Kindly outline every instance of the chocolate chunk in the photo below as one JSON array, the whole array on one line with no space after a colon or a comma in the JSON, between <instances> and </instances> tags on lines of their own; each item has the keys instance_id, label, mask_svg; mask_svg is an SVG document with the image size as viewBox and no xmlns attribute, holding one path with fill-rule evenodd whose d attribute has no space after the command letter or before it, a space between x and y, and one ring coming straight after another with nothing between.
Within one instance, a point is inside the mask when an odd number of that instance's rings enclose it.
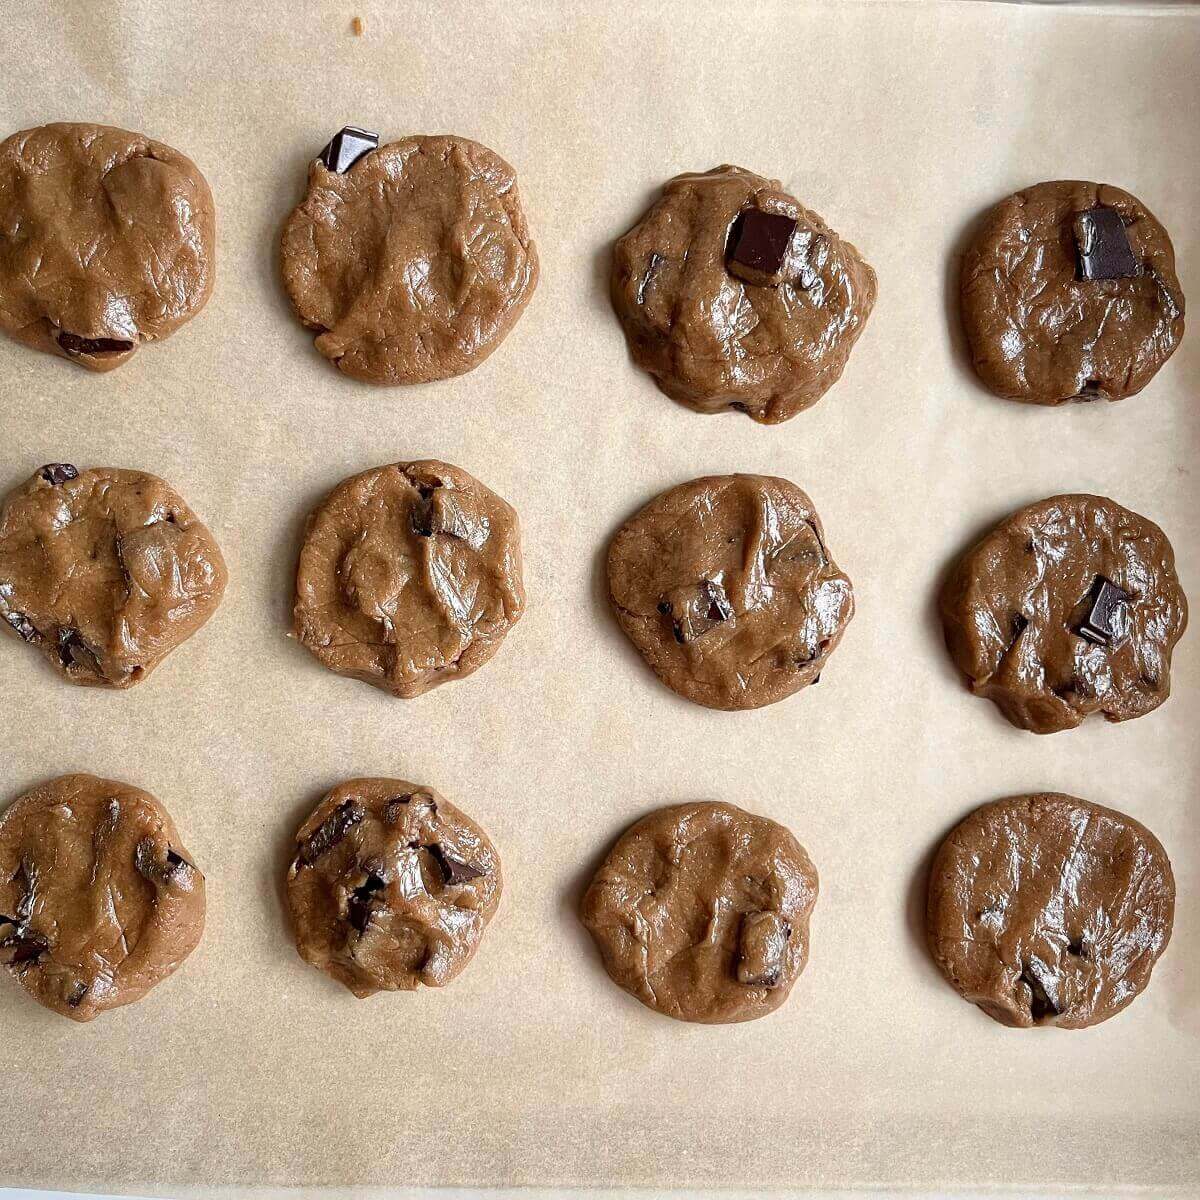
<instances>
[{"instance_id":1,"label":"chocolate chunk","mask_svg":"<svg viewBox=\"0 0 1200 1200\"><path fill-rule=\"evenodd\" d=\"M1124 637L1123 622L1118 619L1118 611L1131 600L1131 596L1103 576L1098 575L1088 596L1088 612L1075 631L1082 637L1099 645L1112 646Z\"/></svg>"},{"instance_id":2,"label":"chocolate chunk","mask_svg":"<svg viewBox=\"0 0 1200 1200\"><path fill-rule=\"evenodd\" d=\"M423 537L431 537L435 531L433 503L430 499L423 496L414 504L411 514L411 526L414 533Z\"/></svg>"},{"instance_id":3,"label":"chocolate chunk","mask_svg":"<svg viewBox=\"0 0 1200 1200\"><path fill-rule=\"evenodd\" d=\"M56 486L77 477L79 473L77 468L73 465L68 463L51 463L42 467L39 472L42 479L51 484Z\"/></svg>"},{"instance_id":4,"label":"chocolate chunk","mask_svg":"<svg viewBox=\"0 0 1200 1200\"><path fill-rule=\"evenodd\" d=\"M91 356L126 352L134 348L134 342L124 339L98 338L85 338L62 330L57 336L57 341L61 348L70 354Z\"/></svg>"},{"instance_id":5,"label":"chocolate chunk","mask_svg":"<svg viewBox=\"0 0 1200 1200\"><path fill-rule=\"evenodd\" d=\"M786 961L787 945L791 932L790 925L776 912L760 911L746 914L742 920L739 938L739 956L737 966L737 980L747 986L774 988L780 985Z\"/></svg>"},{"instance_id":6,"label":"chocolate chunk","mask_svg":"<svg viewBox=\"0 0 1200 1200\"><path fill-rule=\"evenodd\" d=\"M735 221L730 234L727 265L730 272L749 283L757 285L776 286L782 281L782 272L797 223L795 219L782 214L769 213L754 207L742 212Z\"/></svg>"},{"instance_id":7,"label":"chocolate chunk","mask_svg":"<svg viewBox=\"0 0 1200 1200\"><path fill-rule=\"evenodd\" d=\"M62 626L58 631L57 639L59 656L64 668L68 669L77 668L98 675L102 673L99 661L92 650L87 646L78 630Z\"/></svg>"},{"instance_id":8,"label":"chocolate chunk","mask_svg":"<svg viewBox=\"0 0 1200 1200\"><path fill-rule=\"evenodd\" d=\"M374 897L386 887L385 880L375 873L369 873L364 883L355 888L351 893L348 902L347 916L352 926L360 933L364 932L370 920L374 905Z\"/></svg>"},{"instance_id":9,"label":"chocolate chunk","mask_svg":"<svg viewBox=\"0 0 1200 1200\"><path fill-rule=\"evenodd\" d=\"M19 919L0 917L0 964L11 966L25 966L33 963L50 949L49 939L38 933L29 931L24 922Z\"/></svg>"},{"instance_id":10,"label":"chocolate chunk","mask_svg":"<svg viewBox=\"0 0 1200 1200\"><path fill-rule=\"evenodd\" d=\"M88 991L88 985L82 981L79 981L72 990L67 999L68 1006L72 1008L77 1008L82 1002Z\"/></svg>"},{"instance_id":11,"label":"chocolate chunk","mask_svg":"<svg viewBox=\"0 0 1200 1200\"><path fill-rule=\"evenodd\" d=\"M1121 214L1114 208L1099 206L1078 214L1074 221L1078 266L1078 278L1082 280L1101 280L1135 276L1139 271Z\"/></svg>"},{"instance_id":12,"label":"chocolate chunk","mask_svg":"<svg viewBox=\"0 0 1200 1200\"><path fill-rule=\"evenodd\" d=\"M189 873L195 869L189 861L168 847L164 862L157 859L155 852L156 848L154 840L148 837L140 840L135 848L134 861L139 873L152 882L162 886L179 885L184 881Z\"/></svg>"},{"instance_id":13,"label":"chocolate chunk","mask_svg":"<svg viewBox=\"0 0 1200 1200\"><path fill-rule=\"evenodd\" d=\"M709 604L706 614L708 620L715 622L730 620L734 614L733 610L727 599L724 589L720 584L706 579L701 586L703 591L708 598Z\"/></svg>"},{"instance_id":14,"label":"chocolate chunk","mask_svg":"<svg viewBox=\"0 0 1200 1200\"><path fill-rule=\"evenodd\" d=\"M425 847L437 861L447 885L461 884L485 875L486 871L478 865L459 858L439 843L432 843Z\"/></svg>"},{"instance_id":15,"label":"chocolate chunk","mask_svg":"<svg viewBox=\"0 0 1200 1200\"><path fill-rule=\"evenodd\" d=\"M39 636L36 629L24 614L15 612L4 614L4 618L7 622L24 641L31 643L37 640Z\"/></svg>"},{"instance_id":16,"label":"chocolate chunk","mask_svg":"<svg viewBox=\"0 0 1200 1200\"><path fill-rule=\"evenodd\" d=\"M338 173L344 173L363 157L378 147L379 139L378 133L351 126L347 126L334 136L318 156L328 170Z\"/></svg>"},{"instance_id":17,"label":"chocolate chunk","mask_svg":"<svg viewBox=\"0 0 1200 1200\"><path fill-rule=\"evenodd\" d=\"M296 861L299 866L310 866L342 840L354 826L364 820L366 813L362 806L351 799L341 805L308 837L299 850Z\"/></svg>"},{"instance_id":18,"label":"chocolate chunk","mask_svg":"<svg viewBox=\"0 0 1200 1200\"><path fill-rule=\"evenodd\" d=\"M1040 1023L1050 1017L1059 1015L1060 1010L1050 996L1038 972L1040 965L1034 959L1026 963L1018 981L1030 990L1030 1012L1034 1023Z\"/></svg>"}]
</instances>

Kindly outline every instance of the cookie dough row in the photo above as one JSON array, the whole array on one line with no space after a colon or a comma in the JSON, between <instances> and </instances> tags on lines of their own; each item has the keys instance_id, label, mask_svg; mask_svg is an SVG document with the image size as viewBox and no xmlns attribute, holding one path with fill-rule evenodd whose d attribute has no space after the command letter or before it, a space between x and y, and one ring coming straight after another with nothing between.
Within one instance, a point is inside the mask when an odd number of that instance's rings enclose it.
<instances>
[{"instance_id":1,"label":"cookie dough row","mask_svg":"<svg viewBox=\"0 0 1200 1200\"><path fill-rule=\"evenodd\" d=\"M345 375L378 384L412 384L462 375L487 358L512 329L537 286L538 260L511 165L487 148L464 138L412 136L381 146L375 132L346 126L310 164L306 195L287 220L282 237L282 278L297 318L315 334L315 347ZM740 411L763 423L776 424L811 406L838 380L876 302L877 276L854 248L772 179L728 165L671 179L654 205L614 246L611 297L632 355L665 393L701 412ZM140 134L98 125L62 122L19 132L0 144L0 328L19 340L101 372L125 362L142 343L167 337L201 310L214 287L215 211L210 187L190 158ZM1173 353L1184 332L1184 304L1168 233L1137 198L1111 185L1064 181L1037 184L1001 201L983 220L962 261L961 313L978 378L998 395L1038 404L1127 397L1141 390Z\"/></svg>"},{"instance_id":2,"label":"cookie dough row","mask_svg":"<svg viewBox=\"0 0 1200 1200\"><path fill-rule=\"evenodd\" d=\"M930 952L950 984L994 1019L1009 1026L1089 1027L1118 1013L1143 990L1171 935L1175 885L1166 852L1151 832L1130 817L1070 796L1045 792L987 804L971 814L944 840L929 875L926 931ZM687 1022L728 1023L760 1018L782 1005L809 958L809 921L818 897L818 875L804 848L784 826L724 802L660 808L620 836L586 891L579 911L612 980L653 1010ZM205 910L205 879L160 802L139 789L86 775L67 775L19 797L0 818L0 959L40 1004L80 1022L139 999L181 965L202 938ZM297 948L302 957L359 996L448 984L469 964L499 903L502 887L500 857L482 829L437 792L399 779L352 779L329 791L297 833L285 884Z\"/></svg>"},{"instance_id":3,"label":"cookie dough row","mask_svg":"<svg viewBox=\"0 0 1200 1200\"><path fill-rule=\"evenodd\" d=\"M1014 725L1042 734L1072 728L1094 713L1118 722L1150 713L1169 696L1172 650L1187 626L1187 603L1175 571L1172 547L1159 526L1104 497L1065 494L1025 507L1004 520L963 556L942 587L940 603L948 647L975 693L994 701ZM666 491L625 522L609 545L607 568L611 603L620 626L661 681L687 700L719 710L749 709L777 702L818 681L854 613L853 584L832 558L820 519L808 495L787 480L754 474L699 478ZM295 637L327 667L407 699L476 671L494 655L525 606L518 516L507 503L468 473L435 460L376 467L339 483L310 515L296 573ZM208 620L221 600L228 572L210 531L166 482L143 472L53 463L41 468L0 506L0 619L10 634L38 650L71 683L118 688L133 687Z\"/></svg>"}]
</instances>

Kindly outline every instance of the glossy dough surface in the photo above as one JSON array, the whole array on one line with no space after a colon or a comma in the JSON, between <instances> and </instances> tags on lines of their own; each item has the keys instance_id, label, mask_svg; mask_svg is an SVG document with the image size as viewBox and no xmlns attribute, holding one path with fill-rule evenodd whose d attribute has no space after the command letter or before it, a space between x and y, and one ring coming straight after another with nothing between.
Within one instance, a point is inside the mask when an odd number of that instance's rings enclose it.
<instances>
[{"instance_id":1,"label":"glossy dough surface","mask_svg":"<svg viewBox=\"0 0 1200 1200\"><path fill-rule=\"evenodd\" d=\"M933 956L953 987L999 1022L1012 1026L1050 1025L1082 1029L1119 1013L1147 986L1153 966L1170 940L1174 907L1174 878L1165 851L1153 834L1132 818L1065 794L1044 793L1003 800L977 809L951 833L937 854L931 871L927 916L928 939Z\"/></svg>"},{"instance_id":2,"label":"glossy dough surface","mask_svg":"<svg viewBox=\"0 0 1200 1200\"><path fill-rule=\"evenodd\" d=\"M874 305L876 275L850 245L773 181L728 164L705 173L680 175L665 184L661 198L615 246L611 283L612 300L633 357L666 394L704 413L736 408L763 423L780 423L815 403L839 377ZM726 269L729 234L740 213L754 207L795 219L796 270L778 286L755 286Z\"/></svg>"},{"instance_id":3,"label":"glossy dough surface","mask_svg":"<svg viewBox=\"0 0 1200 1200\"><path fill-rule=\"evenodd\" d=\"M611 979L652 1009L680 1020L704 1023L730 1023L757 1019L781 1006L808 959L809 919L818 895L818 876L805 850L785 827L726 803L705 802L662 808L636 823L621 836L592 881L582 901L581 919L595 940Z\"/></svg>"},{"instance_id":4,"label":"glossy dough surface","mask_svg":"<svg viewBox=\"0 0 1200 1200\"><path fill-rule=\"evenodd\" d=\"M307 195L286 223L282 243L283 279L295 312L305 326L317 332L316 349L349 376L380 384L420 383L460 375L478 365L497 347L516 322L537 285L538 258L521 205L514 169L489 149L465 138L416 136L387 144L365 155L344 173L331 172L318 158L310 165Z\"/></svg>"},{"instance_id":5,"label":"glossy dough surface","mask_svg":"<svg viewBox=\"0 0 1200 1200\"><path fill-rule=\"evenodd\" d=\"M209 186L194 163L176 150L137 133L94 124L60 123L17 132L0 144L0 328L22 342L69 359L95 371L107 371L129 359L141 343L166 337L202 310L212 290L215 267L215 210Z\"/></svg>"},{"instance_id":6,"label":"glossy dough surface","mask_svg":"<svg viewBox=\"0 0 1200 1200\"><path fill-rule=\"evenodd\" d=\"M525 605L518 519L513 508L466 472L434 460L383 466L342 481L310 516L298 567L294 622L296 636L325 666L408 699L450 679L469 676L491 658Z\"/></svg>"},{"instance_id":7,"label":"glossy dough surface","mask_svg":"<svg viewBox=\"0 0 1200 1200\"><path fill-rule=\"evenodd\" d=\"M57 778L21 796L0 817L0 960L42 1005L76 1021L88 1022L103 1011L136 1001L175 970L199 944L204 928L205 884L164 808L150 795L127 785L80 774Z\"/></svg>"},{"instance_id":8,"label":"glossy dough surface","mask_svg":"<svg viewBox=\"0 0 1200 1200\"><path fill-rule=\"evenodd\" d=\"M49 464L5 498L0 513L0 617L6 630L41 651L60 674L76 684L127 689L144 679L162 659L199 629L218 607L227 581L226 567L215 539L178 494L165 481L143 472L106 468L77 471L68 464Z\"/></svg>"},{"instance_id":9,"label":"glossy dough surface","mask_svg":"<svg viewBox=\"0 0 1200 1200\"><path fill-rule=\"evenodd\" d=\"M610 596L619 624L661 680L681 696L708 707L728 710L754 708L781 700L816 680L854 612L853 587L829 555L820 521L807 494L785 479L752 475L701 477L659 495L623 525L610 544L607 565Z\"/></svg>"},{"instance_id":10,"label":"glossy dough surface","mask_svg":"<svg viewBox=\"0 0 1200 1200\"><path fill-rule=\"evenodd\" d=\"M994 701L1014 725L1042 734L1071 729L1096 712L1115 722L1152 712L1170 695L1171 652L1187 625L1187 603L1176 575L1172 547L1159 526L1105 497L1065 494L1044 500L1011 514L964 555L944 584L940 605L949 650L975 693ZM1130 597L1115 617L1118 637L1110 645L1098 644L1079 632L1098 576L1107 579Z\"/></svg>"},{"instance_id":11,"label":"glossy dough surface","mask_svg":"<svg viewBox=\"0 0 1200 1200\"><path fill-rule=\"evenodd\" d=\"M1001 397L1051 406L1074 400L1120 399L1142 390L1175 350L1184 330L1184 296L1175 272L1174 251L1166 230L1136 197L1116 187L1080 181L1041 183L1002 200L987 216L963 258L961 277L962 316L975 368L984 385ZM1075 222L1079 215L1101 206L1119 211L1137 266L1136 275L1109 279L1079 279Z\"/></svg>"},{"instance_id":12,"label":"glossy dough surface","mask_svg":"<svg viewBox=\"0 0 1200 1200\"><path fill-rule=\"evenodd\" d=\"M435 791L400 780L369 778L345 781L328 793L296 835L296 852L288 873L286 889L300 956L363 998L382 990L414 990L420 984L436 987L449 983L469 963L498 904L502 888L499 857L483 830Z\"/></svg>"}]
</instances>

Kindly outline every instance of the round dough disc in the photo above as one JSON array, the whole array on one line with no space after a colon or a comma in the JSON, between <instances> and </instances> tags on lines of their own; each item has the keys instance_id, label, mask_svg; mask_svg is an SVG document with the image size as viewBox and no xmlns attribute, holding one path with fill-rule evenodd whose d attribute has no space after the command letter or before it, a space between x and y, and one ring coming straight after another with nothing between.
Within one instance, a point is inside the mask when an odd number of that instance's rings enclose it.
<instances>
[{"instance_id":1,"label":"round dough disc","mask_svg":"<svg viewBox=\"0 0 1200 1200\"><path fill-rule=\"evenodd\" d=\"M977 809L952 831L937 853L930 876L926 927L933 957L954 988L997 1021L1012 1026L1052 1025L1080 1029L1104 1021L1126 1007L1148 984L1153 967L1170 939L1174 907L1174 879L1167 855L1154 835L1131 817L1068 795L1046 792L1003 800Z\"/></svg>"}]
</instances>

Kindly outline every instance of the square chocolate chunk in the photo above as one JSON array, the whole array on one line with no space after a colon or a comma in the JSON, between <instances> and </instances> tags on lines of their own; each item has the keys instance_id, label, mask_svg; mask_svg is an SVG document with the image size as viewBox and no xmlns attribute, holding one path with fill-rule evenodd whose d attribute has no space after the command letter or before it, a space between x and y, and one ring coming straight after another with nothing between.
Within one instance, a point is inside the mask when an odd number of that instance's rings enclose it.
<instances>
[{"instance_id":1,"label":"square chocolate chunk","mask_svg":"<svg viewBox=\"0 0 1200 1200\"><path fill-rule=\"evenodd\" d=\"M1099 645L1110 646L1121 640L1124 635L1124 623L1118 612L1132 599L1128 594L1103 576L1097 576L1088 598L1089 605L1087 613L1077 630L1080 636Z\"/></svg>"},{"instance_id":2,"label":"square chocolate chunk","mask_svg":"<svg viewBox=\"0 0 1200 1200\"><path fill-rule=\"evenodd\" d=\"M1135 276L1139 271L1121 215L1115 208L1099 206L1078 214L1074 222L1079 278L1083 280L1103 280Z\"/></svg>"},{"instance_id":3,"label":"square chocolate chunk","mask_svg":"<svg viewBox=\"0 0 1200 1200\"><path fill-rule=\"evenodd\" d=\"M730 234L727 265L730 272L744 281L757 286L778 286L781 282L797 220L786 215L766 212L755 207L742 212L735 221Z\"/></svg>"}]
</instances>

